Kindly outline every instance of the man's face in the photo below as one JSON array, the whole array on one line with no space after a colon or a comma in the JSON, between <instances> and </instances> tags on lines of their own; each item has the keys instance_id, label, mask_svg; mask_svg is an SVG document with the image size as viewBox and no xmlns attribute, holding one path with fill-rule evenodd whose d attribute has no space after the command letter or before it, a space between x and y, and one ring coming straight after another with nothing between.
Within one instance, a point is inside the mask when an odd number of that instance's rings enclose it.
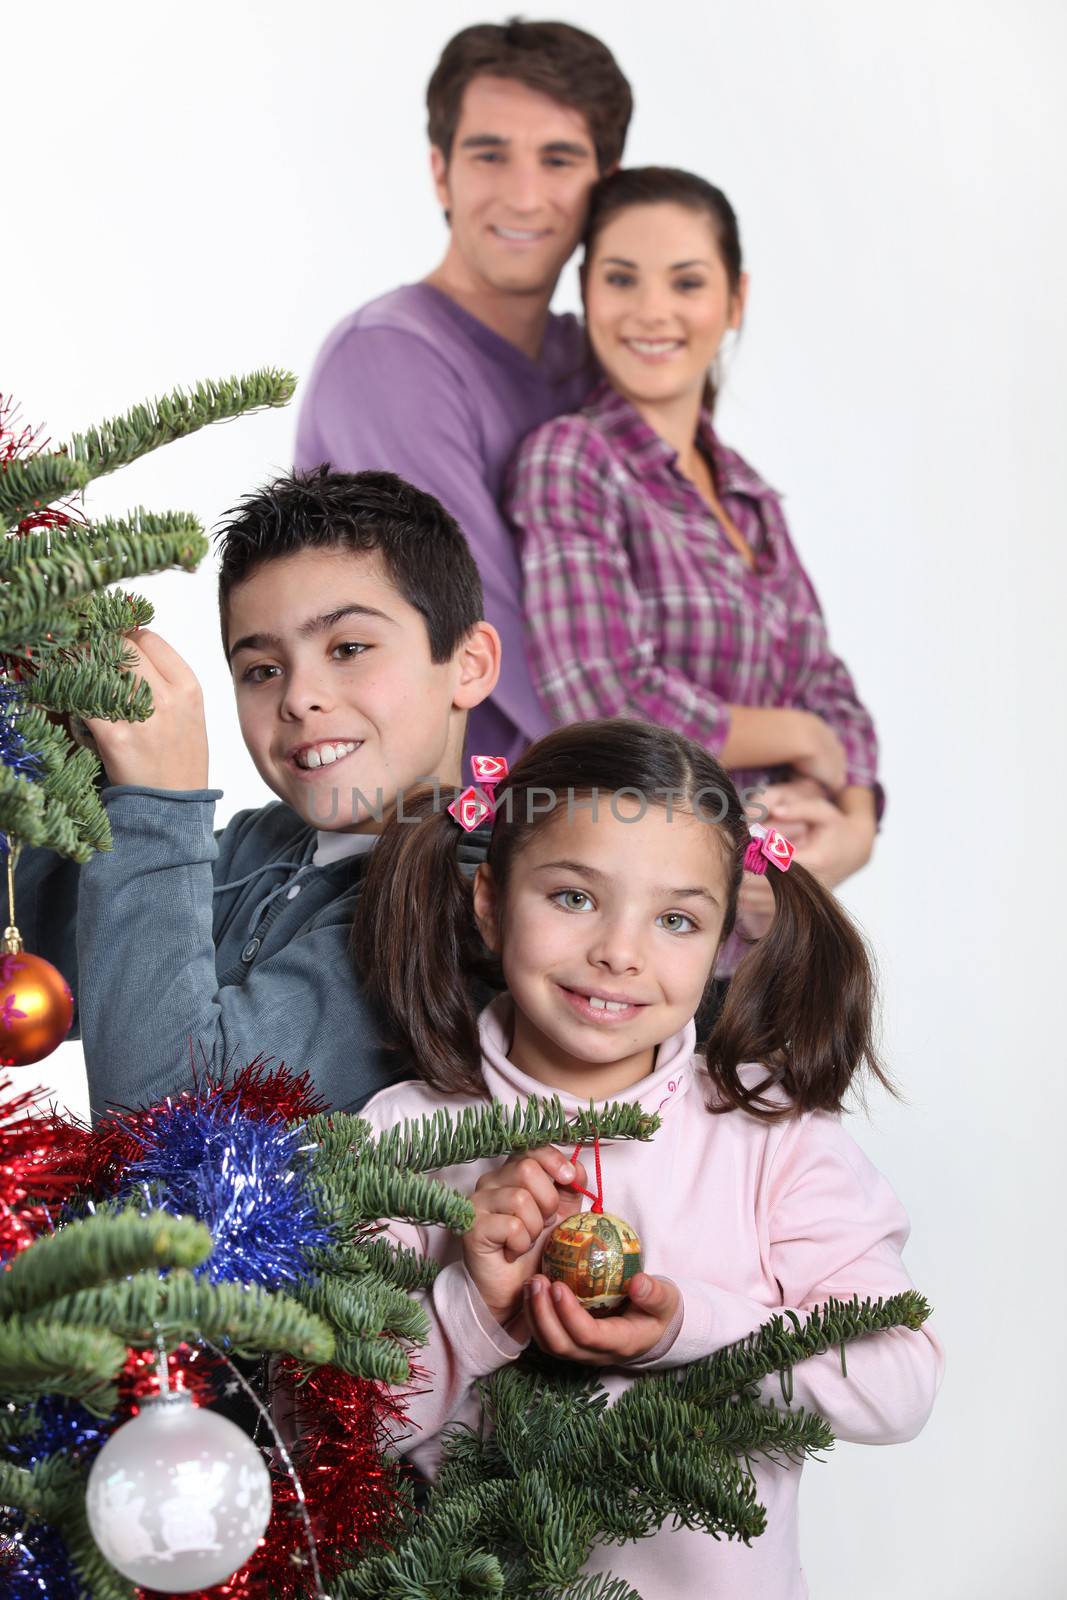
<instances>
[{"instance_id":1,"label":"man's face","mask_svg":"<svg viewBox=\"0 0 1067 1600\"><path fill-rule=\"evenodd\" d=\"M262 563L229 596L228 650L242 735L260 775L271 790L313 827L341 831L378 831L373 814L379 796L386 809L397 793L430 776L458 782L466 708L484 696L484 687L471 695L463 645L446 663L432 663L425 619L395 588L378 556L339 549L312 549Z\"/></svg>"},{"instance_id":2,"label":"man's face","mask_svg":"<svg viewBox=\"0 0 1067 1600\"><path fill-rule=\"evenodd\" d=\"M598 176L594 143L584 115L512 79L484 76L473 79L465 90L449 162L436 147L431 153L438 199L449 214L452 232L451 254L463 263L472 285L512 294L550 294L562 268L576 247L584 227L590 192Z\"/></svg>"}]
</instances>

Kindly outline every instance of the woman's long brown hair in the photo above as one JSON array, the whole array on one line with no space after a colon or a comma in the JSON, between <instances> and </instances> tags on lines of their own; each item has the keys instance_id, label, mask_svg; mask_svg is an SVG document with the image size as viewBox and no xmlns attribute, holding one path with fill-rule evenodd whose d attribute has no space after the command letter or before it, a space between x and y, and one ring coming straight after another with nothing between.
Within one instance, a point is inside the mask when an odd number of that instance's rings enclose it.
<instances>
[{"instance_id":1,"label":"woman's long brown hair","mask_svg":"<svg viewBox=\"0 0 1067 1600\"><path fill-rule=\"evenodd\" d=\"M795 861L786 873L768 867L776 913L771 928L747 953L732 980L722 1012L703 1047L715 1093L713 1110L739 1109L770 1120L817 1109L837 1111L856 1071L864 1067L891 1089L873 1040L874 981L865 943L846 912L816 878ZM404 798L403 814L390 821L371 856L351 943L357 972L390 1033L409 1050L420 1077L445 1093L485 1093L472 979L500 984L499 966L481 940L474 915L473 882L457 861L463 831L446 810L454 791ZM719 949L733 930L750 830L737 792L726 770L702 748L670 730L627 718L560 727L530 747L496 791L496 814L486 860L500 901L505 897L514 855L571 800L635 790L649 802L693 811L713 828L728 865L728 906ZM738 1069L755 1061L766 1069L761 1082L746 1086ZM787 1096L766 1093L773 1084Z\"/></svg>"}]
</instances>

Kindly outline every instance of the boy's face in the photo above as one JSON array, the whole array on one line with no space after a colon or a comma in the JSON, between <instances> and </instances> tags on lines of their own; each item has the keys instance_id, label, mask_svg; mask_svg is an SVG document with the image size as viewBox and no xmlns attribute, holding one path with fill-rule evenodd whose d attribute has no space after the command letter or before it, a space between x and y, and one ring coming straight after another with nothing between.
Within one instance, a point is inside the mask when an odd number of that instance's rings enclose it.
<instances>
[{"instance_id":1,"label":"boy's face","mask_svg":"<svg viewBox=\"0 0 1067 1600\"><path fill-rule=\"evenodd\" d=\"M459 782L466 712L492 691L499 668L499 640L489 625L480 624L447 662L432 663L425 619L395 588L378 556L339 549L314 549L264 562L229 593L228 650L242 735L264 783L311 826L332 831L380 831L373 812L429 777Z\"/></svg>"},{"instance_id":2,"label":"boy's face","mask_svg":"<svg viewBox=\"0 0 1067 1600\"><path fill-rule=\"evenodd\" d=\"M550 294L562 269L576 247L585 224L590 192L598 176L594 143L584 114L512 79L484 76L473 79L465 89L449 162L436 147L431 153L438 200L449 214L452 236L449 255L463 268L470 286L508 293Z\"/></svg>"}]
</instances>

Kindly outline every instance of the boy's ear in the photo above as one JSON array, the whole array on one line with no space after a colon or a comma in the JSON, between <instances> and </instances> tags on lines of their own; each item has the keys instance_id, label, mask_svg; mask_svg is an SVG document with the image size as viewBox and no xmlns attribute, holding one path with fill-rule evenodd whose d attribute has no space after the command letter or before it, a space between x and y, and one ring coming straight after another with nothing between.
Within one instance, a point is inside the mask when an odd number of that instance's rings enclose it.
<instances>
[{"instance_id":1,"label":"boy's ear","mask_svg":"<svg viewBox=\"0 0 1067 1600\"><path fill-rule=\"evenodd\" d=\"M454 659L458 670L452 705L460 709L469 710L483 702L496 686L500 673L502 649L499 635L495 627L483 620L475 625L457 649Z\"/></svg>"},{"instance_id":2,"label":"boy's ear","mask_svg":"<svg viewBox=\"0 0 1067 1600\"><path fill-rule=\"evenodd\" d=\"M473 891L473 898L475 919L484 943L493 954L499 954L496 894L495 886L490 870L486 864L482 863L476 868Z\"/></svg>"}]
</instances>

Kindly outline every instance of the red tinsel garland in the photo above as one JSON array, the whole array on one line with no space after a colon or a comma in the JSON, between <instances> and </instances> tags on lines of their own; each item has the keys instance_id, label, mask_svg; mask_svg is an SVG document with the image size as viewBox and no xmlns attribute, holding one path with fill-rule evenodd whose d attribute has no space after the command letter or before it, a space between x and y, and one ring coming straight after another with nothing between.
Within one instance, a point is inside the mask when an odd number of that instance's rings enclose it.
<instances>
[{"instance_id":1,"label":"red tinsel garland","mask_svg":"<svg viewBox=\"0 0 1067 1600\"><path fill-rule=\"evenodd\" d=\"M114 1192L126 1167L143 1155L145 1136L161 1113L175 1106L208 1100L230 1107L239 1105L244 1113L267 1122L299 1122L326 1109L326 1103L313 1087L309 1071L297 1075L283 1063L273 1068L273 1058L261 1054L233 1073L194 1072L194 1087L148 1109L111 1111L90 1133L85 1160L85 1182L91 1191L104 1195Z\"/></svg>"},{"instance_id":2,"label":"red tinsel garland","mask_svg":"<svg viewBox=\"0 0 1067 1600\"><path fill-rule=\"evenodd\" d=\"M7 1094L11 1081L0 1077L0 1262L5 1262L29 1246L40 1234L50 1231L63 1204L84 1182L88 1132L53 1107L43 1108L43 1089Z\"/></svg>"}]
</instances>

